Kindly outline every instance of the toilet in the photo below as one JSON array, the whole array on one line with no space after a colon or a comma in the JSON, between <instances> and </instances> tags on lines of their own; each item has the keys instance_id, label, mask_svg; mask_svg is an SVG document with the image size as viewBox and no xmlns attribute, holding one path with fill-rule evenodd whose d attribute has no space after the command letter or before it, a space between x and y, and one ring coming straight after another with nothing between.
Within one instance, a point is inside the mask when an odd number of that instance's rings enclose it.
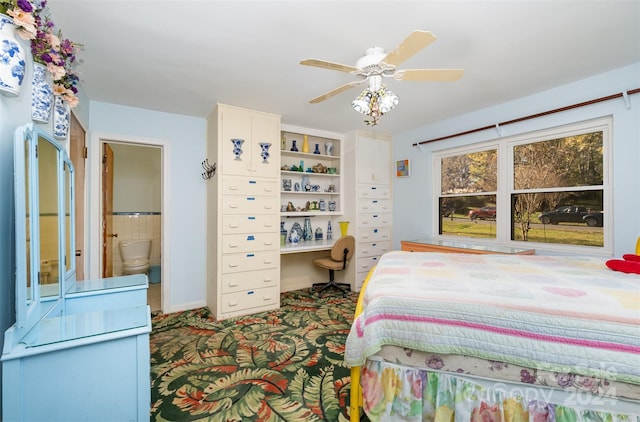
<instances>
[{"instance_id":1,"label":"toilet","mask_svg":"<svg viewBox=\"0 0 640 422\"><path fill-rule=\"evenodd\" d=\"M123 272L125 275L136 274L145 274L149 269L149 260L151 245L151 239L140 239L138 240L124 240L119 242L119 248L123 263Z\"/></svg>"}]
</instances>

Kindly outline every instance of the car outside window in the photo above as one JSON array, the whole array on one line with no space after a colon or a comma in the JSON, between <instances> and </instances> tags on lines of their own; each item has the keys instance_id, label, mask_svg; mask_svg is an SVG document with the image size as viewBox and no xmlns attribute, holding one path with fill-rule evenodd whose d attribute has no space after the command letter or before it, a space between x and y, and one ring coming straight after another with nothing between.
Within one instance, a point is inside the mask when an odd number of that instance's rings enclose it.
<instances>
[{"instance_id":1,"label":"car outside window","mask_svg":"<svg viewBox=\"0 0 640 422\"><path fill-rule=\"evenodd\" d=\"M609 192L607 185L607 153L610 142L611 119L606 118L512 137L478 145L435 152L433 166L440 175L434 190L440 215L437 226L439 235L444 236L496 239L502 243L523 242L571 246L607 248L606 238Z\"/></svg>"}]
</instances>

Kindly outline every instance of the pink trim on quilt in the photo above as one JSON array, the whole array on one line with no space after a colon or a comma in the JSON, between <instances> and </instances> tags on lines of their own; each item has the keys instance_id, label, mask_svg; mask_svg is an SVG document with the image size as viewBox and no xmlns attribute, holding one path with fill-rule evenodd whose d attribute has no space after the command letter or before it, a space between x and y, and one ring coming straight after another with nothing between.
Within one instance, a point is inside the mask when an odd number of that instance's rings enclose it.
<instances>
[{"instance_id":1,"label":"pink trim on quilt","mask_svg":"<svg viewBox=\"0 0 640 422\"><path fill-rule=\"evenodd\" d=\"M590 340L570 339L562 337L533 333L512 329L501 328L484 324L466 322L460 321L440 319L431 317L421 317L392 314L385 314L383 315L377 315L367 318L365 325L376 322L380 320L399 320L424 323L431 323L452 326L459 326L474 329L488 331L510 336L541 340L551 342L561 343L622 352L628 352L640 354L640 347L621 344ZM357 329L358 334L361 338L364 334L359 323Z\"/></svg>"}]
</instances>

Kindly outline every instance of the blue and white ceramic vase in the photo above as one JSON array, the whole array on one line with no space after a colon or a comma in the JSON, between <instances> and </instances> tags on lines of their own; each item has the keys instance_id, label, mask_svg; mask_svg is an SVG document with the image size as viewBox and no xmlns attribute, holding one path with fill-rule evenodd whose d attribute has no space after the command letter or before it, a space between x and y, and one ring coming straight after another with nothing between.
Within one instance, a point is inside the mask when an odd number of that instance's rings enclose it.
<instances>
[{"instance_id":1,"label":"blue and white ceramic vase","mask_svg":"<svg viewBox=\"0 0 640 422\"><path fill-rule=\"evenodd\" d=\"M52 87L51 76L46 67L39 63L34 63L32 86L32 120L39 123L48 123L50 119L51 115L53 100L53 91Z\"/></svg>"},{"instance_id":2,"label":"blue and white ceramic vase","mask_svg":"<svg viewBox=\"0 0 640 422\"><path fill-rule=\"evenodd\" d=\"M0 92L7 96L15 96L19 95L25 72L25 66L26 50L16 36L15 26L12 18L4 14L0 14Z\"/></svg>"},{"instance_id":3,"label":"blue and white ceramic vase","mask_svg":"<svg viewBox=\"0 0 640 422\"><path fill-rule=\"evenodd\" d=\"M309 241L313 239L313 232L309 218L305 218L304 222L303 235L303 240L305 241Z\"/></svg>"},{"instance_id":4,"label":"blue and white ceramic vase","mask_svg":"<svg viewBox=\"0 0 640 422\"><path fill-rule=\"evenodd\" d=\"M65 102L61 96L54 96L53 127L53 135L55 139L62 140L66 140L68 133L70 117L69 105Z\"/></svg>"},{"instance_id":5,"label":"blue and white ceramic vase","mask_svg":"<svg viewBox=\"0 0 640 422\"><path fill-rule=\"evenodd\" d=\"M234 138L230 140L233 144L233 151L235 158L235 160L241 160L240 156L243 152L242 150L242 146L245 140L241 139Z\"/></svg>"},{"instance_id":6,"label":"blue and white ceramic vase","mask_svg":"<svg viewBox=\"0 0 640 422\"><path fill-rule=\"evenodd\" d=\"M259 143L259 145L261 149L261 156L263 160L263 163L268 163L268 159L270 155L269 152L269 148L271 145L271 143L267 143L261 142L263 143Z\"/></svg>"}]
</instances>

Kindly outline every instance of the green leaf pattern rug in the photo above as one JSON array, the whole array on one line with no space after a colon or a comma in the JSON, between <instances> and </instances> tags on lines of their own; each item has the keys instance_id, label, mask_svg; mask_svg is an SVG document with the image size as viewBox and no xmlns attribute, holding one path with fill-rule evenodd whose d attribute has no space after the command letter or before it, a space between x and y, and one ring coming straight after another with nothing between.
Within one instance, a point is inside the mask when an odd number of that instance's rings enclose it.
<instances>
[{"instance_id":1,"label":"green leaf pattern rug","mask_svg":"<svg viewBox=\"0 0 640 422\"><path fill-rule=\"evenodd\" d=\"M207 308L163 315L152 315L153 328L150 338L151 360L151 421L348 421L350 385L350 370L343 364L344 346L353 318L357 293L351 293L344 299L341 294L329 292L319 298L308 289L282 293L280 309L216 322Z\"/></svg>"}]
</instances>

